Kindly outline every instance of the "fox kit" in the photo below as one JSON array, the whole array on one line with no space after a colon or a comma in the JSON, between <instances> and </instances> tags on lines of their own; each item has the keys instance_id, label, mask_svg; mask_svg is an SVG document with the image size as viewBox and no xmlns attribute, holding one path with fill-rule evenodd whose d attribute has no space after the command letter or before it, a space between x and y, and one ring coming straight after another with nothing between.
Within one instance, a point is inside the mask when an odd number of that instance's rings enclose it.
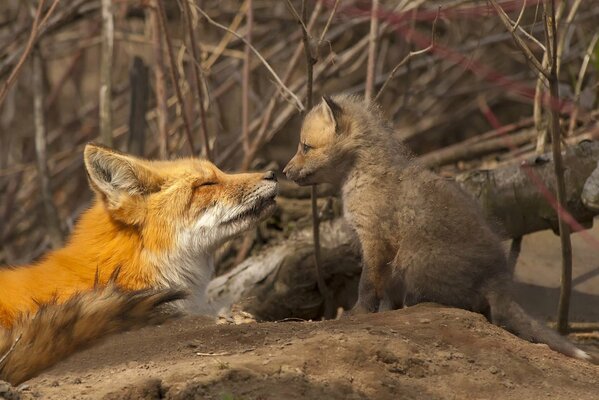
<instances>
[{"instance_id":1,"label":"fox kit","mask_svg":"<svg viewBox=\"0 0 599 400\"><path fill-rule=\"evenodd\" d=\"M67 245L63 248L49 253L43 260L32 265L0 269L0 379L19 384L73 352L108 334L163 320L158 305L179 299L178 306L188 312L209 311L203 294L212 273L212 252L227 239L251 227L274 211L277 185L274 173L226 174L206 160L186 159L171 161L147 161L96 145L87 145L84 151L84 160L90 184L97 196L93 206L81 216Z\"/></svg>"},{"instance_id":2,"label":"fox kit","mask_svg":"<svg viewBox=\"0 0 599 400\"><path fill-rule=\"evenodd\" d=\"M353 96L340 95L332 98L325 97L321 103L308 113L303 123L298 151L285 168L286 176L301 185L331 183L340 187L343 199L344 215L359 237L364 263L359 286L358 302L349 314L373 312L413 305L422 302L434 302L482 313L491 321L529 341L546 343L552 349L574 358L589 359L589 355L575 347L571 343L532 318L510 296L511 278L504 251L498 238L488 226L478 205L456 185L421 167L404 146L393 138L392 128L375 105Z\"/></svg>"}]
</instances>

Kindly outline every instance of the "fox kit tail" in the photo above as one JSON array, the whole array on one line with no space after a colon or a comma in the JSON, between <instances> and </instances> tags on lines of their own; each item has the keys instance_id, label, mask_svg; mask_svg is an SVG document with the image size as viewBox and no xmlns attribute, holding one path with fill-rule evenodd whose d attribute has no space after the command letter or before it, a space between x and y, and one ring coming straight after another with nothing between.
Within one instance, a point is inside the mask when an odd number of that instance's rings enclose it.
<instances>
[{"instance_id":1,"label":"fox kit tail","mask_svg":"<svg viewBox=\"0 0 599 400\"><path fill-rule=\"evenodd\" d=\"M502 327L520 337L534 343L543 343L548 345L552 349L570 357L596 362L590 355L574 346L571 342L535 319L526 313L519 304L513 300L509 292L496 290L489 290L486 295L487 300L490 306L492 323Z\"/></svg>"},{"instance_id":2,"label":"fox kit tail","mask_svg":"<svg viewBox=\"0 0 599 400\"><path fill-rule=\"evenodd\" d=\"M20 317L9 330L0 330L0 380L4 380L16 385L33 377L71 354L95 344L101 339L112 334L163 322L175 314L165 312L160 305L184 298L185 292L171 289L155 290L127 291L119 289L115 283L109 283L108 285L75 295L63 304L53 303L42 305L34 315Z\"/></svg>"}]
</instances>

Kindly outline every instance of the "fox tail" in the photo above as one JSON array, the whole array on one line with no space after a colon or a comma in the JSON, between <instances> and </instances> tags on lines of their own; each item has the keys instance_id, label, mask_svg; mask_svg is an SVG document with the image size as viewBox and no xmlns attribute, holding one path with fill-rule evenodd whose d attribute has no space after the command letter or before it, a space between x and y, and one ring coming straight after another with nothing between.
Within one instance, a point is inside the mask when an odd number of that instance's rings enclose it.
<instances>
[{"instance_id":1,"label":"fox tail","mask_svg":"<svg viewBox=\"0 0 599 400\"><path fill-rule=\"evenodd\" d=\"M109 335L153 324L159 324L177 315L173 312L167 312L162 305L186 297L185 291L169 289L129 291L121 289L112 281L104 286L97 286L92 290L76 294L64 303L52 302L41 306L35 314L21 316L10 329L0 330L0 379L16 385L31 378L72 354L91 346Z\"/></svg>"}]
</instances>

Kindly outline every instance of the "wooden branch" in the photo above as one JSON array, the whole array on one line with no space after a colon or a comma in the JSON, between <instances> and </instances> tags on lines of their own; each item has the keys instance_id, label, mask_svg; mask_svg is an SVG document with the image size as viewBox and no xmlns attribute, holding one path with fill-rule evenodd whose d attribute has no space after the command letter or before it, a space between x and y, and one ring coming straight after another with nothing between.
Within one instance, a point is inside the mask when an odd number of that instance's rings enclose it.
<instances>
[{"instance_id":1,"label":"wooden branch","mask_svg":"<svg viewBox=\"0 0 599 400\"><path fill-rule=\"evenodd\" d=\"M253 0L248 0L248 6L246 16L246 24L247 28L246 33L246 43L244 51L244 61L242 75L242 98L241 102L242 108L242 140L245 157L249 156L250 151L249 112L250 76L251 54L250 48L252 40L253 18Z\"/></svg>"},{"instance_id":2,"label":"wooden branch","mask_svg":"<svg viewBox=\"0 0 599 400\"><path fill-rule=\"evenodd\" d=\"M561 151L561 134L559 118L559 106L560 102L558 72L557 32L555 6L555 0L546 0L544 4L545 10L545 19L548 30L547 42L546 46L550 51L551 58L549 75L550 97L547 102L547 107L550 119L550 127L552 142L552 148L556 185L556 192L558 211L558 224L562 254L561 290L558 308L558 331L563 334L567 334L571 292L572 270L572 248L570 234L570 227L562 214L568 212L566 197L564 170Z\"/></svg>"},{"instance_id":3,"label":"wooden branch","mask_svg":"<svg viewBox=\"0 0 599 400\"><path fill-rule=\"evenodd\" d=\"M327 20L319 38L319 44L323 42L330 25L338 7L340 0L335 0L335 2ZM310 25L308 25L308 31L310 31ZM320 4L323 1L319 1Z\"/></svg>"},{"instance_id":4,"label":"wooden branch","mask_svg":"<svg viewBox=\"0 0 599 400\"><path fill-rule=\"evenodd\" d=\"M141 157L145 156L145 148L146 112L149 89L149 85L148 68L140 57L135 55L130 73L130 79L131 95L129 121L128 151Z\"/></svg>"},{"instance_id":5,"label":"wooden branch","mask_svg":"<svg viewBox=\"0 0 599 400\"><path fill-rule=\"evenodd\" d=\"M154 56L154 75L156 106L156 116L158 132L159 154L161 159L165 160L168 159L168 136L167 132L168 116L168 110L165 75L165 68L163 58L164 54L160 21L158 0L153 0L150 7L148 7L149 18L148 19L151 27Z\"/></svg>"},{"instance_id":6,"label":"wooden branch","mask_svg":"<svg viewBox=\"0 0 599 400\"><path fill-rule=\"evenodd\" d=\"M100 67L99 111L99 117L100 125L99 134L100 140L105 146L113 147L112 117L112 75L113 59L114 37L114 18L112 10L112 0L102 0L102 41Z\"/></svg>"},{"instance_id":7,"label":"wooden branch","mask_svg":"<svg viewBox=\"0 0 599 400\"><path fill-rule=\"evenodd\" d=\"M377 43L378 39L379 21L378 8L379 10L379 0L372 0L369 37L368 56L365 89L364 96L367 101L373 98L376 59Z\"/></svg>"},{"instance_id":8,"label":"wooden branch","mask_svg":"<svg viewBox=\"0 0 599 400\"><path fill-rule=\"evenodd\" d=\"M505 26L508 31L512 34L514 41L523 54L527 60L534 68L537 72L548 78L548 71L544 68L542 66L525 42L521 39L519 35L515 32L514 27L510 21L509 17L497 2L496 0L489 0L492 5L495 9L502 22Z\"/></svg>"},{"instance_id":9,"label":"wooden branch","mask_svg":"<svg viewBox=\"0 0 599 400\"><path fill-rule=\"evenodd\" d=\"M54 249L62 247L64 241L58 212L54 203L50 182L50 175L47 162L47 150L46 129L44 100L43 63L39 48L34 47L32 54L33 73L32 75L34 106L35 144L36 155L39 181L46 220L46 228L47 236L51 245Z\"/></svg>"},{"instance_id":10,"label":"wooden branch","mask_svg":"<svg viewBox=\"0 0 599 400\"><path fill-rule=\"evenodd\" d=\"M594 50L597 43L599 39L599 33L595 33L588 46L585 53L578 75L575 87L573 104L574 102L574 108L571 113L570 118L567 136L572 136L575 128L578 116L580 99L582 91L582 87L584 79L590 60L593 55Z\"/></svg>"},{"instance_id":11,"label":"wooden branch","mask_svg":"<svg viewBox=\"0 0 599 400\"><path fill-rule=\"evenodd\" d=\"M390 82L394 77L399 68L406 64L411 58L419 55L424 54L430 51L434 48L435 42L436 25L440 12L440 7L432 24L431 44L425 48L420 50L414 51L410 51L407 56L402 59L392 70L387 77L382 86L374 98L374 102L377 102L384 91L387 87Z\"/></svg>"},{"instance_id":12,"label":"wooden branch","mask_svg":"<svg viewBox=\"0 0 599 400\"><path fill-rule=\"evenodd\" d=\"M334 317L336 308L332 304L332 295L325 281L322 264L320 234L320 222L317 204L317 185L312 185L311 193L312 232L314 251L314 266L317 284L320 293L324 299L324 317L329 319ZM306 111L311 110L313 105L313 82L314 76L313 71L314 65L317 61L316 57L313 53L311 42L311 37L303 21L307 19L307 10L305 0L302 0L302 15L300 19L296 12L294 13L302 29L302 38L306 62L307 73L306 90ZM287 2L291 10L294 10L293 6L289 0Z\"/></svg>"},{"instance_id":13,"label":"wooden branch","mask_svg":"<svg viewBox=\"0 0 599 400\"><path fill-rule=\"evenodd\" d=\"M31 52L38 37L39 28L42 17L43 8L45 4L45 0L40 0L36 10L29 38L21 56L7 79L0 88L0 107L3 104L8 92L15 82L27 58ZM59 0L55 0L54 4L57 4ZM53 10L54 6L50 9Z\"/></svg>"},{"instance_id":14,"label":"wooden branch","mask_svg":"<svg viewBox=\"0 0 599 400\"><path fill-rule=\"evenodd\" d=\"M247 45L266 68L282 90L289 96L290 96L299 111L304 111L304 107L302 103L299 99L282 81L270 65L259 52L240 35L237 33L211 19L201 8L196 5L196 9L204 16L209 23L232 34Z\"/></svg>"},{"instance_id":15,"label":"wooden branch","mask_svg":"<svg viewBox=\"0 0 599 400\"><path fill-rule=\"evenodd\" d=\"M170 71L171 79L179 104L184 125L184 130L186 135L188 146L192 155L195 155L195 148L190 121L186 111L185 103L179 83L180 79L178 70L176 64L173 47L166 20L166 14L164 10L164 6L161 0L157 0L157 4L158 16L162 33L164 35L166 44L168 57L170 64Z\"/></svg>"},{"instance_id":16,"label":"wooden branch","mask_svg":"<svg viewBox=\"0 0 599 400\"><path fill-rule=\"evenodd\" d=\"M208 286L208 296L215 309L221 313L226 313L234 303L241 303L246 311L251 313L261 320L278 320L288 317L307 319L319 319L325 314L325 300L319 290L315 269L312 268L313 258L312 232L310 227L295 232L289 239L269 246L255 256L249 257L231 271L214 279ZM361 268L360 257L354 242L353 234L342 219L322 223L322 245L323 267L326 280L333 283L334 303L329 306L335 310L339 307L350 308L355 301L357 283ZM305 213L310 211L306 206Z\"/></svg>"},{"instance_id":17,"label":"wooden branch","mask_svg":"<svg viewBox=\"0 0 599 400\"><path fill-rule=\"evenodd\" d=\"M546 89L548 89L548 84L545 76L539 74L536 84L534 101L533 102L533 115L538 133L536 144L536 150L537 154L545 154L548 141L548 128L543 120L543 114L544 96L546 96ZM547 71L549 67L549 56L550 49L544 48L544 52L542 61L542 65ZM566 6L566 2L561 2L556 17L556 26L558 25ZM558 43L558 58L565 39L566 32L562 31L560 35L560 39ZM566 21L566 30L575 15L576 9L578 6L575 4L568 17L570 22ZM547 27L545 21L543 25L547 35ZM560 68L558 60L558 74Z\"/></svg>"},{"instance_id":18,"label":"wooden branch","mask_svg":"<svg viewBox=\"0 0 599 400\"><path fill-rule=\"evenodd\" d=\"M470 160L478 157L504 150L507 150L514 146L521 146L531 141L536 136L536 131L529 130L525 130L512 135L500 136L476 143L466 142L456 144L445 147L437 151L426 154L420 157L420 160L424 166L431 168L446 165L460 161Z\"/></svg>"},{"instance_id":19,"label":"wooden branch","mask_svg":"<svg viewBox=\"0 0 599 400\"><path fill-rule=\"evenodd\" d=\"M189 3L190 0L182 0L183 6L183 15L188 29L188 33L193 62L193 67L192 69L197 96L200 115L200 126L203 143L203 150L206 157L209 161L213 159L209 139L206 118L206 113L204 107L204 95L203 86L201 81L200 60L198 53L198 43L197 45L190 14L191 14Z\"/></svg>"},{"instance_id":20,"label":"wooden branch","mask_svg":"<svg viewBox=\"0 0 599 400\"><path fill-rule=\"evenodd\" d=\"M277 103L277 98L272 95L265 110L262 114L262 118L257 129L258 131L256 134L251 146L250 153L243 158L241 165L241 169L243 170L247 169L255 154L263 143L269 125L272 117L273 112ZM285 84L288 84L290 78L297 64L302 53L303 46L303 42L300 42L297 46L292 55L286 69L282 79ZM323 0L318 0L314 8L307 27L309 31L312 29L321 10Z\"/></svg>"}]
</instances>

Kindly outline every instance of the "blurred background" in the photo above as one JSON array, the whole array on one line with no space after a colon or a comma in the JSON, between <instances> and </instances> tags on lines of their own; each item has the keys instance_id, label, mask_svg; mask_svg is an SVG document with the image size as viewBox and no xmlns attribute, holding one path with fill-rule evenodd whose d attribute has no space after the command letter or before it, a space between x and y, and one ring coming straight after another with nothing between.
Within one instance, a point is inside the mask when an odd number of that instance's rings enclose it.
<instances>
[{"instance_id":1,"label":"blurred background","mask_svg":"<svg viewBox=\"0 0 599 400\"><path fill-rule=\"evenodd\" d=\"M18 264L34 260L50 248L59 246L92 198L81 161L84 144L93 140L143 157L167 159L191 155L208 157L224 170L281 169L296 150L303 107L307 107L307 67L298 17L303 18L309 37L315 104L323 94L370 92L396 127L396 133L427 165L448 177L467 170L495 168L521 158L547 151L546 116L540 105L547 88L515 43L491 2L459 0L444 1L396 0L371 1L198 0L69 0L3 0L0 4L0 264ZM564 146L597 137L599 53L598 45L599 5L596 1L557 1L560 114ZM545 37L542 2L530 1L497 1L534 56L543 61Z\"/></svg>"}]
</instances>

